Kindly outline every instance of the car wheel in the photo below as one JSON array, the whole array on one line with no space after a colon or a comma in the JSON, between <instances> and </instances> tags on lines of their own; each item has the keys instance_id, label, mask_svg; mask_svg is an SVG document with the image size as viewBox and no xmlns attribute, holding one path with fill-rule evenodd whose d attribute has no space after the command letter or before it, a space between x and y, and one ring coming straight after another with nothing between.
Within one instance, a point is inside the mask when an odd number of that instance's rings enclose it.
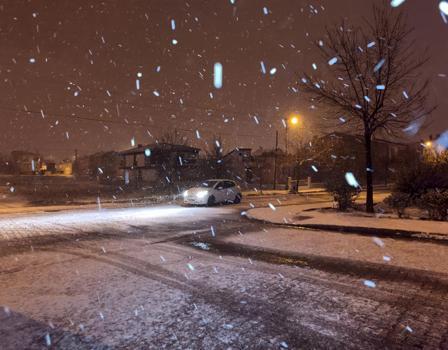
<instances>
[{"instance_id":1,"label":"car wheel","mask_svg":"<svg viewBox=\"0 0 448 350\"><path fill-rule=\"evenodd\" d=\"M215 205L216 201L214 196L213 195L209 197L207 203L208 206L212 206Z\"/></svg>"},{"instance_id":2,"label":"car wheel","mask_svg":"<svg viewBox=\"0 0 448 350\"><path fill-rule=\"evenodd\" d=\"M242 198L241 194L237 194L235 197L234 201L232 202L235 204L239 204L241 202L241 198Z\"/></svg>"}]
</instances>

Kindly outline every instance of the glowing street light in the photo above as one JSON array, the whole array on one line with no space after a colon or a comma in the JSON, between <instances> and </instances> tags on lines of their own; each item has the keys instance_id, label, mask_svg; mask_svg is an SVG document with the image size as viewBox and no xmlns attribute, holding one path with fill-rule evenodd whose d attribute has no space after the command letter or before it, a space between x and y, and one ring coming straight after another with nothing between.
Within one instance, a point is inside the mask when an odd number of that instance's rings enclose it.
<instances>
[{"instance_id":1,"label":"glowing street light","mask_svg":"<svg viewBox=\"0 0 448 350\"><path fill-rule=\"evenodd\" d=\"M290 124L293 125L298 125L299 123L299 117L295 115L294 115L290 117L289 120Z\"/></svg>"},{"instance_id":2,"label":"glowing street light","mask_svg":"<svg viewBox=\"0 0 448 350\"><path fill-rule=\"evenodd\" d=\"M285 133L285 147L286 155L288 152L288 133L289 125L293 126L291 127L296 127L299 125L300 121L300 116L296 114L292 114L286 119L284 124L286 128Z\"/></svg>"}]
</instances>

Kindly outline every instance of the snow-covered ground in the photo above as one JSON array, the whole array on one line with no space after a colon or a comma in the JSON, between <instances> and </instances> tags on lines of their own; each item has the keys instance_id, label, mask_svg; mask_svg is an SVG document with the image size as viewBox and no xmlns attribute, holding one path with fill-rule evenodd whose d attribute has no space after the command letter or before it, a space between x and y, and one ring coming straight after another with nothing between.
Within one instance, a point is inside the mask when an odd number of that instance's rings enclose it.
<instances>
[{"instance_id":1,"label":"snow-covered ground","mask_svg":"<svg viewBox=\"0 0 448 350\"><path fill-rule=\"evenodd\" d=\"M378 348L411 347L423 344L430 348L444 348L447 344L444 337L448 325L446 291L447 276L441 268L430 268L429 264L445 266L446 246L425 245L427 250L420 265L411 256L420 254L423 247L386 240L374 241L367 236L363 242L351 236L336 237L331 233L276 229L243 218L233 206L216 208L187 208L172 206L160 206L152 208L65 212L10 218L10 232L29 235L34 231L41 235L55 230L52 240L38 236L31 240L0 240L0 349L41 349L51 347L66 349L105 349L109 348L150 349L217 349ZM269 263L250 247L262 247L279 250L276 263ZM217 250L218 244L230 244L243 243L238 251ZM390 262L380 261L383 255L393 258ZM287 256L296 253L295 261Z\"/></svg>"},{"instance_id":2,"label":"snow-covered ground","mask_svg":"<svg viewBox=\"0 0 448 350\"><path fill-rule=\"evenodd\" d=\"M338 212L323 212L309 209L322 207L323 204L281 206L277 206L273 203L267 207L251 209L247 213L248 217L275 223L284 223L302 225L333 225L338 226L361 227L409 231L419 233L427 233L448 234L448 222L433 221L427 220L400 219L386 218L379 215L372 217L368 217Z\"/></svg>"},{"instance_id":3,"label":"snow-covered ground","mask_svg":"<svg viewBox=\"0 0 448 350\"><path fill-rule=\"evenodd\" d=\"M349 261L369 262L386 266L396 266L448 274L448 247L444 245L419 241L401 240L393 238L381 238L316 230L310 231L301 229L269 228L263 231L226 237L224 241L253 247L278 250L291 253L317 256L332 257Z\"/></svg>"},{"instance_id":4,"label":"snow-covered ground","mask_svg":"<svg viewBox=\"0 0 448 350\"><path fill-rule=\"evenodd\" d=\"M316 270L267 264L256 260L223 256L172 244L153 244L140 239L121 239L116 241L82 242L48 246L43 249L0 258L0 306L0 331L3 349L43 349L50 343L60 349L104 349L108 347L142 349L250 349L347 348L377 348L389 345L406 346L422 342L434 348L441 344L439 336L448 325L446 318L437 310L447 306L440 298L434 306L427 306L440 294L436 291L428 298L429 291L399 282L377 282L376 288L368 288L362 278L334 275ZM425 309L415 307L426 302ZM408 304L411 300L414 306L410 308Z\"/></svg>"},{"instance_id":5,"label":"snow-covered ground","mask_svg":"<svg viewBox=\"0 0 448 350\"><path fill-rule=\"evenodd\" d=\"M101 209L99 208L87 210L66 211L51 213L46 213L27 215L19 215L4 217L0 217L0 239L4 240L21 238L25 238L33 236L77 233L84 232L101 232L113 229L118 230L123 230L132 225L147 225L164 223L169 224L184 222L191 222L215 218L221 215L232 211L231 207L204 208L196 207L185 207L174 205L167 205L165 206L142 207L134 208L110 209Z\"/></svg>"}]
</instances>

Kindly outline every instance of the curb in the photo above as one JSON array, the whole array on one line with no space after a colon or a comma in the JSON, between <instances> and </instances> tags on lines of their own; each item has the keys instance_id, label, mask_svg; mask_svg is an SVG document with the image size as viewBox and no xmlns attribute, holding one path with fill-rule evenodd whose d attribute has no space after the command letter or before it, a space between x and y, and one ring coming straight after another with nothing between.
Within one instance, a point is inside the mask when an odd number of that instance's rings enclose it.
<instances>
[{"instance_id":1,"label":"curb","mask_svg":"<svg viewBox=\"0 0 448 350\"><path fill-rule=\"evenodd\" d=\"M253 217L248 213L244 216L249 220L260 222L266 224L283 227L298 229L306 229L328 231L340 233L355 234L367 236L371 236L391 238L395 238L413 240L422 240L432 242L436 242L440 244L448 244L448 235L437 233L413 231L379 228L356 226L346 226L322 224L298 224L278 223Z\"/></svg>"}]
</instances>

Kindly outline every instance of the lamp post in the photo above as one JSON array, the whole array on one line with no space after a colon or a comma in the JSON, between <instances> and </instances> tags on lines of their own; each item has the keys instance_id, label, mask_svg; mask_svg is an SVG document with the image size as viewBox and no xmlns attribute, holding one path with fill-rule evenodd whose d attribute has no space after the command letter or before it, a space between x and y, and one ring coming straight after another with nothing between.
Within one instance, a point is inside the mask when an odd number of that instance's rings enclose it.
<instances>
[{"instance_id":1,"label":"lamp post","mask_svg":"<svg viewBox=\"0 0 448 350\"><path fill-rule=\"evenodd\" d=\"M290 127L298 127L300 123L301 117L297 114L293 114L288 117L288 118L284 120L285 124L285 148L286 156L288 159L288 132ZM298 175L297 176L297 192L298 190L299 182Z\"/></svg>"},{"instance_id":2,"label":"lamp post","mask_svg":"<svg viewBox=\"0 0 448 350\"><path fill-rule=\"evenodd\" d=\"M285 134L285 152L287 156L288 154L288 135L289 125L293 126L294 127L298 125L300 120L298 115L292 115L286 119L285 122L286 127Z\"/></svg>"}]
</instances>

